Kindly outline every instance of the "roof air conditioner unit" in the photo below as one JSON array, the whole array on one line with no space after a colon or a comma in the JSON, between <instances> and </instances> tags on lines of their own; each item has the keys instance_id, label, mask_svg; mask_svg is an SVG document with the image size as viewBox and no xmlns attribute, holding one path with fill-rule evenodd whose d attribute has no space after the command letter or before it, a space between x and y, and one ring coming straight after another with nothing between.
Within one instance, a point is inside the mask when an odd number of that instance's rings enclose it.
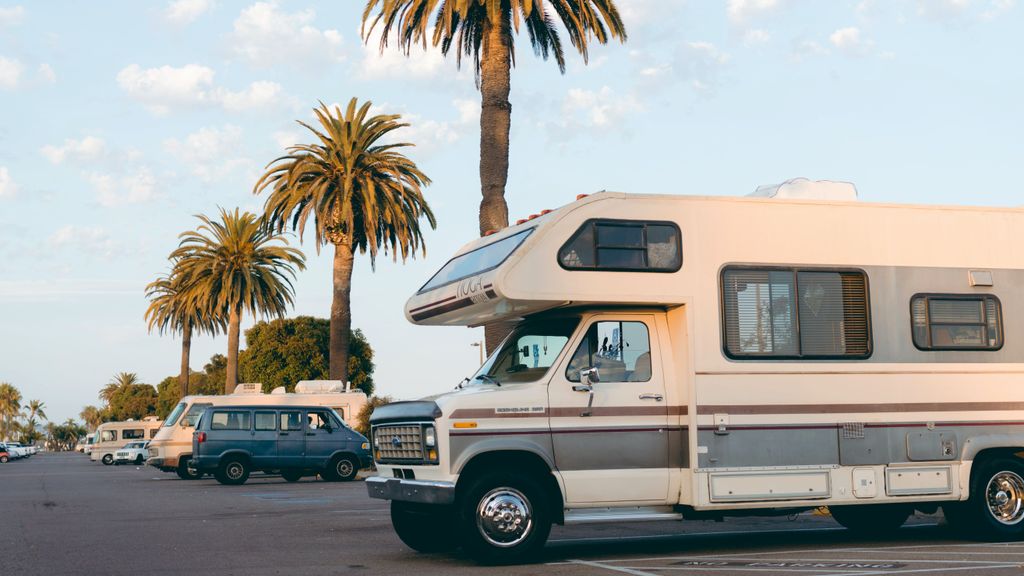
<instances>
[{"instance_id":1,"label":"roof air conditioner unit","mask_svg":"<svg viewBox=\"0 0 1024 576\"><path fill-rule=\"evenodd\" d=\"M234 394L238 395L249 394L262 394L262 383L239 383L234 390Z\"/></svg>"},{"instance_id":2,"label":"roof air conditioner unit","mask_svg":"<svg viewBox=\"0 0 1024 576\"><path fill-rule=\"evenodd\" d=\"M748 196L768 198L845 201L855 201L859 198L856 187L853 183L824 180L812 181L806 178L794 178L779 184L760 186Z\"/></svg>"},{"instance_id":3,"label":"roof air conditioner unit","mask_svg":"<svg viewBox=\"0 0 1024 576\"><path fill-rule=\"evenodd\" d=\"M312 380L310 381L301 381L296 384L295 389L295 393L304 394L315 394L340 393L346 390L344 383L339 380Z\"/></svg>"},{"instance_id":4,"label":"roof air conditioner unit","mask_svg":"<svg viewBox=\"0 0 1024 576\"><path fill-rule=\"evenodd\" d=\"M275 395L279 395L286 394L287 392L286 388L283 386L278 386L273 389L270 393L270 394Z\"/></svg>"}]
</instances>

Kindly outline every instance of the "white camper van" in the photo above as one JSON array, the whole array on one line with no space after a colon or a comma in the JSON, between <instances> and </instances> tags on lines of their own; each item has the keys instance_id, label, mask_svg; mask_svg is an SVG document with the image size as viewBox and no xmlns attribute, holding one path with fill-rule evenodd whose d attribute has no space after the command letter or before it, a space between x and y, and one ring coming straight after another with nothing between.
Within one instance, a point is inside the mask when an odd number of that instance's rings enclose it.
<instances>
[{"instance_id":1,"label":"white camper van","mask_svg":"<svg viewBox=\"0 0 1024 576\"><path fill-rule=\"evenodd\" d=\"M430 402L399 403L380 408L372 415L372 439L379 475L366 483L371 497L391 499L393 525L404 542L420 551L461 546L489 560L520 560L543 546L551 524L696 518L828 507L836 520L851 529L878 530L898 528L914 509L932 511L942 505L950 522L992 539L1024 537L1024 251L1020 249L1024 210L872 204L854 201L850 187L802 182L800 193L747 197L694 197L598 193L467 244L410 298L405 313L417 325L477 326L496 321L518 321L513 333L461 388Z\"/></svg>"},{"instance_id":2,"label":"white camper van","mask_svg":"<svg viewBox=\"0 0 1024 576\"><path fill-rule=\"evenodd\" d=\"M182 399L165 420L163 426L149 444L147 463L165 472L175 472L181 479L197 479L202 475L188 467L192 450L192 432L203 411L210 406L241 405L313 405L333 408L352 428L357 425L356 417L368 401L365 393L357 389L352 389L340 381L301 381L295 385L295 393L287 393L283 387L278 387L268 394L262 393L262 385L258 383L239 384L232 395L188 396Z\"/></svg>"},{"instance_id":3,"label":"white camper van","mask_svg":"<svg viewBox=\"0 0 1024 576\"><path fill-rule=\"evenodd\" d=\"M108 422L100 425L95 432L95 439L89 454L92 461L100 461L106 465L113 464L116 452L124 446L128 441L139 440L145 440L153 437L159 429L162 423L156 416L150 416L137 421L131 420L120 422Z\"/></svg>"}]
</instances>

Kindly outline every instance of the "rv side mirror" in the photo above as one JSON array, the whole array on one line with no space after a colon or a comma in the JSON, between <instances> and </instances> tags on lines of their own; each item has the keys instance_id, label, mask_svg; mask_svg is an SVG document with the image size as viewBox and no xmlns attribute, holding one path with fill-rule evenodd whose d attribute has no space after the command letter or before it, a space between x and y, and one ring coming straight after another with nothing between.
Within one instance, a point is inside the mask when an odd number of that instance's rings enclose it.
<instances>
[{"instance_id":1,"label":"rv side mirror","mask_svg":"<svg viewBox=\"0 0 1024 576\"><path fill-rule=\"evenodd\" d=\"M597 367L593 367L588 369L582 370L580 373L580 380L585 381L591 384L599 383L600 379L599 372Z\"/></svg>"}]
</instances>

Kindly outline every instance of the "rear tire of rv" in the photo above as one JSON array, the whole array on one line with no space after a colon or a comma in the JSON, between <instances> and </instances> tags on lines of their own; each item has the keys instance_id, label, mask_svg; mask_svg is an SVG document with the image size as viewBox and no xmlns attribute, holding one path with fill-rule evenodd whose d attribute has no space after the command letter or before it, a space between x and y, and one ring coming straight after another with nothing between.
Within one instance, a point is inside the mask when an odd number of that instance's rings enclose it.
<instances>
[{"instance_id":1,"label":"rear tire of rv","mask_svg":"<svg viewBox=\"0 0 1024 576\"><path fill-rule=\"evenodd\" d=\"M396 533L404 544L420 553L437 553L454 551L459 545L457 536L455 511L449 506L441 506L412 503L392 500L391 505L391 520Z\"/></svg>"},{"instance_id":2,"label":"rear tire of rv","mask_svg":"<svg viewBox=\"0 0 1024 576\"><path fill-rule=\"evenodd\" d=\"M215 476L218 482L225 485L241 485L246 482L250 474L248 462L240 458L235 457L224 460L217 469Z\"/></svg>"},{"instance_id":3,"label":"rear tire of rv","mask_svg":"<svg viewBox=\"0 0 1024 576\"><path fill-rule=\"evenodd\" d=\"M978 463L977 473L972 475L971 494L967 501L944 504L943 509L947 520L951 526L970 536L983 539L1000 541L1021 539L1024 535L1024 464L1020 460L1009 458L998 458Z\"/></svg>"},{"instance_id":4,"label":"rear tire of rv","mask_svg":"<svg viewBox=\"0 0 1024 576\"><path fill-rule=\"evenodd\" d=\"M104 465L112 465L113 463L113 457L111 454L107 454L103 456L101 460Z\"/></svg>"},{"instance_id":5,"label":"rear tire of rv","mask_svg":"<svg viewBox=\"0 0 1024 576\"><path fill-rule=\"evenodd\" d=\"M534 559L545 546L552 523L552 517L545 491L541 483L532 476L516 472L491 472L482 475L470 483L459 502L460 537L465 550L473 559L485 564L508 564L528 562Z\"/></svg>"},{"instance_id":6,"label":"rear tire of rv","mask_svg":"<svg viewBox=\"0 0 1024 576\"><path fill-rule=\"evenodd\" d=\"M832 516L840 525L853 532L865 535L893 532L901 527L913 511L910 507L900 504L875 504L869 505L828 506Z\"/></svg>"},{"instance_id":7,"label":"rear tire of rv","mask_svg":"<svg viewBox=\"0 0 1024 576\"><path fill-rule=\"evenodd\" d=\"M204 475L197 470L190 469L189 465L192 461L187 458L180 458L178 467L175 472L180 479L185 480L198 480Z\"/></svg>"}]
</instances>

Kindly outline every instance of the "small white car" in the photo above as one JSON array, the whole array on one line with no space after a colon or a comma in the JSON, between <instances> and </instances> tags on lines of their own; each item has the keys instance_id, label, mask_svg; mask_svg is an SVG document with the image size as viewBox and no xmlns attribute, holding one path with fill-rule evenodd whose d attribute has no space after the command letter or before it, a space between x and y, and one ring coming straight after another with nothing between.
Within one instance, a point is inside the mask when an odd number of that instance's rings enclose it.
<instances>
[{"instance_id":1,"label":"small white car","mask_svg":"<svg viewBox=\"0 0 1024 576\"><path fill-rule=\"evenodd\" d=\"M145 461L147 457L147 453L148 441L137 441L130 442L114 453L114 464L129 464L142 465Z\"/></svg>"},{"instance_id":2,"label":"small white car","mask_svg":"<svg viewBox=\"0 0 1024 576\"><path fill-rule=\"evenodd\" d=\"M28 448L16 442L6 442L9 454L12 459L19 459L28 457L31 454Z\"/></svg>"}]
</instances>

